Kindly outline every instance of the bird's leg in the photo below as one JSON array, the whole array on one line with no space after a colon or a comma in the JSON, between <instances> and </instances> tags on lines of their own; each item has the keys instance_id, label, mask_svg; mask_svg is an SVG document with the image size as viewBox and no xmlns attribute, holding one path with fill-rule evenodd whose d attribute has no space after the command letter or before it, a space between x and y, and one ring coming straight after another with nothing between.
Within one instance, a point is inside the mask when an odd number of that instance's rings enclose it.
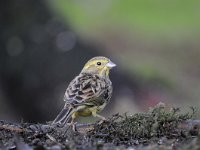
<instances>
[{"instance_id":1,"label":"bird's leg","mask_svg":"<svg viewBox=\"0 0 200 150\"><path fill-rule=\"evenodd\" d=\"M102 120L108 120L106 118L98 114L96 114L96 117L100 118Z\"/></svg>"},{"instance_id":2,"label":"bird's leg","mask_svg":"<svg viewBox=\"0 0 200 150\"><path fill-rule=\"evenodd\" d=\"M75 133L77 130L76 126L77 122L74 122L74 120L71 121L72 129Z\"/></svg>"},{"instance_id":3,"label":"bird's leg","mask_svg":"<svg viewBox=\"0 0 200 150\"><path fill-rule=\"evenodd\" d=\"M101 121L97 124L100 124L107 120L106 118L96 113L98 112L95 110L93 112L92 110L92 115L95 117L97 117L101 119Z\"/></svg>"},{"instance_id":4,"label":"bird's leg","mask_svg":"<svg viewBox=\"0 0 200 150\"><path fill-rule=\"evenodd\" d=\"M73 131L77 131L76 124L78 123L73 121L76 119L72 119L70 123L66 123L67 126L71 126Z\"/></svg>"},{"instance_id":5,"label":"bird's leg","mask_svg":"<svg viewBox=\"0 0 200 150\"><path fill-rule=\"evenodd\" d=\"M75 122L76 114L74 112L72 115L72 119L70 125L72 126L72 130L76 132L77 131L76 126L77 122Z\"/></svg>"}]
</instances>

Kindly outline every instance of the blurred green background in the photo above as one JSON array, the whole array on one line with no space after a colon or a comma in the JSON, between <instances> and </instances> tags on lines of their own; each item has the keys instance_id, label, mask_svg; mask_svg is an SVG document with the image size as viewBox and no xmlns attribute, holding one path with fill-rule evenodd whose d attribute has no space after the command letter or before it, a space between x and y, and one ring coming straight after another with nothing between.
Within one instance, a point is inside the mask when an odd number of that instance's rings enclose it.
<instances>
[{"instance_id":1,"label":"blurred green background","mask_svg":"<svg viewBox=\"0 0 200 150\"><path fill-rule=\"evenodd\" d=\"M61 15L66 22L71 24L71 28L83 36L101 36L97 34L101 34L104 38L106 37L102 35L107 31L113 32L117 30L119 32L128 32L131 36L135 33L150 38L162 37L169 38L175 37L183 39L189 36L199 36L199 27L200 23L199 18L199 0L193 0L190 1L186 0L170 0L166 1L162 0L146 0L148 1L130 0L123 1L117 0L104 0L100 1L94 0L87 0L83 1L79 0L60 0L56 1L52 0L47 1L52 9L59 15Z\"/></svg>"},{"instance_id":2,"label":"blurred green background","mask_svg":"<svg viewBox=\"0 0 200 150\"><path fill-rule=\"evenodd\" d=\"M189 104L190 105L200 105L199 101L200 95L200 46L199 42L200 38L200 1L196 0L170 0L166 1L162 0L146 0L148 1L130 0L125 1L117 0L84 0L86 1L78 0L60 0L56 1L52 0L47 2L50 7L57 16L69 25L72 30L78 34L82 41L105 47L103 50L112 55L120 61L120 66L131 74L132 73L142 76L144 80L152 80L157 79L168 87L172 88L174 93L172 93L179 97L171 102L181 105Z\"/></svg>"},{"instance_id":3,"label":"blurred green background","mask_svg":"<svg viewBox=\"0 0 200 150\"><path fill-rule=\"evenodd\" d=\"M111 76L114 86L114 92L112 101L102 114L107 116L107 114L144 111L161 101L165 103L169 106L181 106L187 109L189 105L199 107L200 89L200 1L196 0L149 0L145 1L141 0L128 0L124 1L116 0L57 0L35 1L18 0L20 1L1 2L0 17L0 50L0 119L17 120L23 119L30 122L53 120L63 105L62 99L66 88L68 84L80 71L84 63L93 56L102 55L110 58L119 66L112 71Z\"/></svg>"}]
</instances>

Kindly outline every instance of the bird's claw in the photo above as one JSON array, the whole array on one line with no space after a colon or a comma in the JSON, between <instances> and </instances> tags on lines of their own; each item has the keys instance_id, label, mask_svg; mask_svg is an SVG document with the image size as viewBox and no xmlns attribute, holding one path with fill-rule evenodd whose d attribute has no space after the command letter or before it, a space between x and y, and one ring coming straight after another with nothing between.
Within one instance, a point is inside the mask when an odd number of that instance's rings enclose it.
<instances>
[{"instance_id":1,"label":"bird's claw","mask_svg":"<svg viewBox=\"0 0 200 150\"><path fill-rule=\"evenodd\" d=\"M109 120L105 118L101 119L97 124L99 125L105 122L109 122Z\"/></svg>"}]
</instances>

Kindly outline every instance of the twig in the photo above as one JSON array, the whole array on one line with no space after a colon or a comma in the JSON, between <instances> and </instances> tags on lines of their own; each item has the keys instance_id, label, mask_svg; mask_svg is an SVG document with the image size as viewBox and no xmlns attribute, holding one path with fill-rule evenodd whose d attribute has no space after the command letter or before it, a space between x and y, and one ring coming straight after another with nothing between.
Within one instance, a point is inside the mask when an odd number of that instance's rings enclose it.
<instances>
[{"instance_id":1,"label":"twig","mask_svg":"<svg viewBox=\"0 0 200 150\"><path fill-rule=\"evenodd\" d=\"M49 139L55 143L57 143L56 139L52 136L48 134L45 135L49 138Z\"/></svg>"},{"instance_id":2,"label":"twig","mask_svg":"<svg viewBox=\"0 0 200 150\"><path fill-rule=\"evenodd\" d=\"M6 125L0 125L0 130L8 130L14 132L20 133L25 131L25 130L18 127L13 127Z\"/></svg>"}]
</instances>

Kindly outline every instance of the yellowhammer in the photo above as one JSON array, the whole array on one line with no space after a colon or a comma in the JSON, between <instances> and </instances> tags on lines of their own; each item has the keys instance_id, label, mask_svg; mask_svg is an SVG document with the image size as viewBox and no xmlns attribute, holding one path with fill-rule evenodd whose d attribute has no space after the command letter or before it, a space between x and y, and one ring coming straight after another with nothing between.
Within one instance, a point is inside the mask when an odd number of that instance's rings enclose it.
<instances>
[{"instance_id":1,"label":"yellowhammer","mask_svg":"<svg viewBox=\"0 0 200 150\"><path fill-rule=\"evenodd\" d=\"M59 124L64 126L71 118L71 124L74 125L74 119L78 117L79 116L88 116L93 115L94 117L98 117L104 120L106 119L98 114L107 104L111 97L112 93L112 83L109 78L109 73L110 69L116 66L113 62L108 59L109 58L98 56L100 57L95 57L89 60L85 65L82 70L80 74L73 79L69 85L65 93L64 98L65 103L64 107L57 117L55 119L52 124Z\"/></svg>"}]
</instances>

